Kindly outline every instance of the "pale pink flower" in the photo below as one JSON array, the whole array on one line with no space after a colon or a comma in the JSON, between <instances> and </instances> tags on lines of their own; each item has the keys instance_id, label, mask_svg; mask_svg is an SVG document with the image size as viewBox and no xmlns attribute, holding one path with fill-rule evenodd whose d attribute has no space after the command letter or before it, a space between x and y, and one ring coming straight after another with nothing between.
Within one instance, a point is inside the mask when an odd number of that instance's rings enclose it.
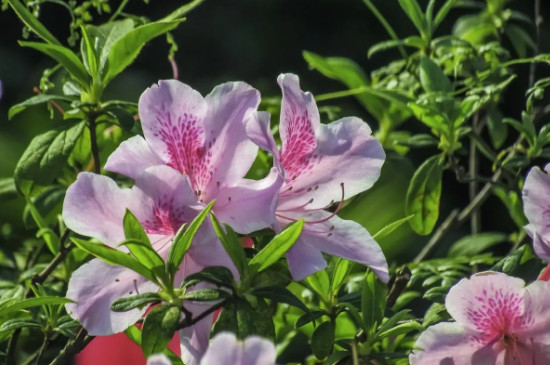
<instances>
[{"instance_id":1,"label":"pale pink flower","mask_svg":"<svg viewBox=\"0 0 550 365\"><path fill-rule=\"evenodd\" d=\"M274 344L269 340L256 336L250 336L242 341L237 339L233 333L227 332L223 332L218 334L212 339L206 352L201 360L200 365L275 365L276 351Z\"/></svg>"},{"instance_id":2,"label":"pale pink flower","mask_svg":"<svg viewBox=\"0 0 550 365\"><path fill-rule=\"evenodd\" d=\"M301 236L287 254L289 269L294 279L300 280L317 271L327 267L322 252L359 262L368 266L385 282L389 279L386 259L381 249L364 227L355 222L341 219L335 214L324 210L333 204L349 198L371 187L379 177L385 154L379 141L374 138L368 125L357 117L344 118L326 125L321 123L315 100L311 94L300 89L298 76L284 73L277 78L283 94L279 129L282 145L279 150L269 128L269 113L257 112L255 118L248 121L246 128L251 139L262 148L273 153L274 161L285 181L279 193L274 229L279 230L291 222L304 218L305 224Z\"/></svg>"},{"instance_id":3,"label":"pale pink flower","mask_svg":"<svg viewBox=\"0 0 550 365\"><path fill-rule=\"evenodd\" d=\"M536 281L525 287L524 281L499 272L484 272L462 280L449 291L445 303L448 312L456 322L451 323L447 322L437 324L426 329L420 336L414 346L418 348L410 356L410 365L550 365L550 283L543 281Z\"/></svg>"},{"instance_id":4,"label":"pale pink flower","mask_svg":"<svg viewBox=\"0 0 550 365\"><path fill-rule=\"evenodd\" d=\"M550 176L547 174L550 173L550 163L545 168L545 172L541 171L538 167L533 167L528 174L523 189L523 195L524 213L528 220L529 224L524 227L525 230L533 240L533 247L537 255L545 261L550 262Z\"/></svg>"}]
</instances>

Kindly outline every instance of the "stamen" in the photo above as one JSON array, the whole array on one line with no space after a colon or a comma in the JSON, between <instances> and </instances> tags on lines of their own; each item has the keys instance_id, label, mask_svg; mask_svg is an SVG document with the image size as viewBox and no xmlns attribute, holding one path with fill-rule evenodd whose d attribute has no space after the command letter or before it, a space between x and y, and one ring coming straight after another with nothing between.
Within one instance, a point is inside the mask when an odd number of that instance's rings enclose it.
<instances>
[{"instance_id":1,"label":"stamen","mask_svg":"<svg viewBox=\"0 0 550 365\"><path fill-rule=\"evenodd\" d=\"M279 209L276 211L283 212L290 211L294 211L305 207L306 206L310 204L315 200L313 198L304 204L300 206L286 209Z\"/></svg>"},{"instance_id":2,"label":"stamen","mask_svg":"<svg viewBox=\"0 0 550 365\"><path fill-rule=\"evenodd\" d=\"M307 224L313 224L322 223L327 221L333 217L338 214L342 207L344 202L344 182L340 183L340 184L342 192L341 199L337 207L333 213L327 217L316 221L303 221ZM298 219L291 218L286 216L282 215L276 213L275 215L280 218L291 221L296 222L294 221L298 221ZM306 205L310 203L313 200L310 200ZM322 208L324 209L319 209L322 210L327 208ZM299 208L294 208L293 210ZM285 210L280 210L283 211ZM286 210L289 211L291 210Z\"/></svg>"}]
</instances>

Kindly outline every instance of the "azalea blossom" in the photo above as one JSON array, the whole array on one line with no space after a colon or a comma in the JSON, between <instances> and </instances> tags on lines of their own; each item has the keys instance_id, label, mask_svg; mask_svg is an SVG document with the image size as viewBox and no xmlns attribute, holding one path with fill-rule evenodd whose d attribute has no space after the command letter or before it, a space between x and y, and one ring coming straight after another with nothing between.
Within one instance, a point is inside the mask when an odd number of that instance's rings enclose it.
<instances>
[{"instance_id":1,"label":"azalea blossom","mask_svg":"<svg viewBox=\"0 0 550 365\"><path fill-rule=\"evenodd\" d=\"M152 354L147 360L147 361L146 365L172 365L172 363L166 355L162 354Z\"/></svg>"},{"instance_id":2,"label":"azalea blossom","mask_svg":"<svg viewBox=\"0 0 550 365\"><path fill-rule=\"evenodd\" d=\"M371 134L371 130L365 122L355 117L344 118L326 125L320 123L320 116L314 99L311 94L300 89L298 76L284 73L277 78L283 94L279 129L282 145L278 148L269 127L269 113L259 111L247 124L247 131L251 139L262 148L273 153L274 162L284 179L275 213L276 221L274 228L278 230L290 223L303 218L305 223L301 236L287 254L290 272L295 280L300 280L317 271L327 267L322 252L359 262L368 266L385 282L389 279L386 259L381 249L364 227L355 222L341 219L336 215L343 201L371 187L378 178L385 155L380 143ZM340 202L336 212L332 213L325 210L336 202Z\"/></svg>"},{"instance_id":3,"label":"azalea blossom","mask_svg":"<svg viewBox=\"0 0 550 365\"><path fill-rule=\"evenodd\" d=\"M524 213L528 220L529 224L524 227L525 230L533 240L533 244L534 250L539 257L546 261L550 262L550 176L547 174L550 173L550 163L545 168L545 172L541 171L538 167L533 167L528 174L523 189L523 195Z\"/></svg>"},{"instance_id":4,"label":"azalea blossom","mask_svg":"<svg viewBox=\"0 0 550 365\"><path fill-rule=\"evenodd\" d=\"M205 206L196 203L195 195L186 177L168 166L154 166L146 169L137 177L133 188L120 188L111 178L91 173L80 173L75 183L69 187L64 203L63 218L68 228L77 233L94 238L115 249L127 251L126 247L117 247L124 239L123 219L127 208L132 212L143 226L154 248L163 259L167 257L173 237L183 223L190 222ZM121 332L141 318L146 309L135 309L125 312L113 312L110 307L114 300L144 292L158 291L158 286L140 275L122 266L108 264L99 259L94 259L75 270L69 282L67 296L75 302L66 304L67 312L84 326L90 335L101 336ZM201 270L207 266L223 266L234 268L210 224L205 221L195 236L193 242L180 267L175 282L177 288L187 275ZM209 316L192 327L183 329L180 333L182 345L190 351L202 354L206 348L213 317ZM199 304L189 303L185 307L193 313L201 313L205 308Z\"/></svg>"},{"instance_id":5,"label":"azalea blossom","mask_svg":"<svg viewBox=\"0 0 550 365\"><path fill-rule=\"evenodd\" d=\"M506 365L545 365L550 363L550 308L548 304L550 296L550 283L543 281L536 281L525 287L524 281L499 272L484 272L462 280L449 291L445 303L448 312L456 322L452 323L440 323L430 327L421 334L416 343L417 349L410 356L410 365L483 365L487 364Z\"/></svg>"},{"instance_id":6,"label":"azalea blossom","mask_svg":"<svg viewBox=\"0 0 550 365\"><path fill-rule=\"evenodd\" d=\"M137 135L122 143L108 159L104 169L122 174L135 179L147 167L158 165L168 165L188 177L198 202L207 203L216 199L213 211L221 221L229 224L236 231L244 234L268 227L274 219L274 208L278 191L283 181L275 170L264 179L259 181L243 179L257 156L257 146L248 139L244 123L261 102L259 92L243 82L230 82L218 86L204 98L191 87L176 80L164 80L146 90L139 99L139 114L145 138Z\"/></svg>"},{"instance_id":7,"label":"azalea blossom","mask_svg":"<svg viewBox=\"0 0 550 365\"><path fill-rule=\"evenodd\" d=\"M216 335L212 340L204 356L201 360L200 365L275 365L276 353L274 344L269 340L256 336L249 336L244 341L238 340L234 334L229 332L223 332Z\"/></svg>"}]
</instances>

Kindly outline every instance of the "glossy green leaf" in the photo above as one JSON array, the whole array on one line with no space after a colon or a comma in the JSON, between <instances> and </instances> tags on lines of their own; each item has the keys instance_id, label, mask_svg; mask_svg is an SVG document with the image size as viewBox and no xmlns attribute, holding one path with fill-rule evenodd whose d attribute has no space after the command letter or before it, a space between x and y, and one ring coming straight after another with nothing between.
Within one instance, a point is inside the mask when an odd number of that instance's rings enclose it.
<instances>
[{"instance_id":1,"label":"glossy green leaf","mask_svg":"<svg viewBox=\"0 0 550 365\"><path fill-rule=\"evenodd\" d=\"M142 333L140 329L139 329L134 325L123 331L128 338L139 346L141 346ZM173 365L184 365L180 357L173 352L168 348L161 352L167 356Z\"/></svg>"},{"instance_id":2,"label":"glossy green leaf","mask_svg":"<svg viewBox=\"0 0 550 365\"><path fill-rule=\"evenodd\" d=\"M303 326L322 317L324 315L326 315L326 313L322 311L310 311L312 312L307 312L301 316L297 319L295 324L295 328L298 328Z\"/></svg>"},{"instance_id":3,"label":"glossy green leaf","mask_svg":"<svg viewBox=\"0 0 550 365\"><path fill-rule=\"evenodd\" d=\"M233 287L233 283L234 279L232 272L228 268L220 266L211 266L203 269L202 271L188 275L182 284L182 288L186 288L197 284L201 282L206 282L214 284L218 286Z\"/></svg>"},{"instance_id":4,"label":"glossy green leaf","mask_svg":"<svg viewBox=\"0 0 550 365\"><path fill-rule=\"evenodd\" d=\"M401 7L404 11L420 33L421 34L425 34L427 30L427 25L425 17L417 1L415 0L398 0Z\"/></svg>"},{"instance_id":5,"label":"glossy green leaf","mask_svg":"<svg viewBox=\"0 0 550 365\"><path fill-rule=\"evenodd\" d=\"M334 344L335 334L335 329L333 323L329 321L327 321L318 326L314 331L311 338L311 345L312 351L316 358L320 360L325 359L331 353Z\"/></svg>"},{"instance_id":6,"label":"glossy green leaf","mask_svg":"<svg viewBox=\"0 0 550 365\"><path fill-rule=\"evenodd\" d=\"M111 305L111 310L117 312L123 312L131 310L135 308L142 308L146 305L150 303L156 302L160 302L161 298L158 293L150 293L144 293L128 297L120 298L114 301Z\"/></svg>"},{"instance_id":7,"label":"glossy green leaf","mask_svg":"<svg viewBox=\"0 0 550 365\"><path fill-rule=\"evenodd\" d=\"M157 282L156 278L150 270L142 264L135 260L131 255L104 245L73 237L70 238L78 247L112 265L120 265L130 269L154 282Z\"/></svg>"},{"instance_id":8,"label":"glossy green leaf","mask_svg":"<svg viewBox=\"0 0 550 365\"><path fill-rule=\"evenodd\" d=\"M457 2L457 0L447 0L440 9L437 14L434 20L434 24L436 28L446 17L450 11L455 5Z\"/></svg>"},{"instance_id":9,"label":"glossy green leaf","mask_svg":"<svg viewBox=\"0 0 550 365\"><path fill-rule=\"evenodd\" d=\"M497 244L508 240L508 235L496 232L484 232L482 233L476 234L464 237L453 244L449 250L448 254L450 257L469 256L475 256Z\"/></svg>"},{"instance_id":10,"label":"glossy green leaf","mask_svg":"<svg viewBox=\"0 0 550 365\"><path fill-rule=\"evenodd\" d=\"M37 50L51 57L64 67L75 79L82 87L87 88L89 85L89 78L86 69L76 54L69 49L60 45L32 42L19 41L19 44L24 47L29 47Z\"/></svg>"},{"instance_id":11,"label":"glossy green leaf","mask_svg":"<svg viewBox=\"0 0 550 365\"><path fill-rule=\"evenodd\" d=\"M330 289L330 281L327 272L324 270L320 270L307 277L305 280L313 290L323 297L327 297L329 293Z\"/></svg>"},{"instance_id":12,"label":"glossy green leaf","mask_svg":"<svg viewBox=\"0 0 550 365\"><path fill-rule=\"evenodd\" d=\"M301 310L305 312L309 312L308 307L289 290L283 287L274 286L272 287L264 287L256 288L250 293L258 297L271 300L279 303L283 303L291 305L301 309Z\"/></svg>"},{"instance_id":13,"label":"glossy green leaf","mask_svg":"<svg viewBox=\"0 0 550 365\"><path fill-rule=\"evenodd\" d=\"M70 102L74 100L64 96L58 95L43 94L39 94L28 99L11 107L8 112L8 119L10 120L16 115L27 108L27 107L37 105L51 101L61 101Z\"/></svg>"},{"instance_id":14,"label":"glossy green leaf","mask_svg":"<svg viewBox=\"0 0 550 365\"><path fill-rule=\"evenodd\" d=\"M134 28L134 23L132 19L127 18L127 19L117 21L109 22L99 26L87 25L86 30L90 38L96 52L99 54L98 59L98 72L101 77L104 77L105 66L107 62L108 56L112 46L115 42Z\"/></svg>"},{"instance_id":15,"label":"glossy green leaf","mask_svg":"<svg viewBox=\"0 0 550 365\"><path fill-rule=\"evenodd\" d=\"M238 271L241 276L244 276L247 271L248 266L244 249L241 243L236 234L229 225L225 225L225 231L217 219L214 214L211 214L211 219L214 229L224 248L227 253L231 259Z\"/></svg>"},{"instance_id":16,"label":"glossy green leaf","mask_svg":"<svg viewBox=\"0 0 550 365\"><path fill-rule=\"evenodd\" d=\"M249 336L256 335L270 339L274 339L275 335L275 328L273 322L273 315L265 301L259 298L257 302L253 307L246 300L240 299L239 300L231 301L224 306L213 328L211 336L215 336L218 332L228 331L233 332L240 339L244 339Z\"/></svg>"},{"instance_id":17,"label":"glossy green leaf","mask_svg":"<svg viewBox=\"0 0 550 365\"><path fill-rule=\"evenodd\" d=\"M142 351L146 358L153 354L160 353L166 350L167 345L170 343L178 326L180 318L180 309L174 306L168 305L162 305L153 308L146 316L143 325L141 343Z\"/></svg>"},{"instance_id":18,"label":"glossy green leaf","mask_svg":"<svg viewBox=\"0 0 550 365\"><path fill-rule=\"evenodd\" d=\"M49 184L59 175L61 170L65 165L68 158L76 142L84 130L85 123L81 122L66 129L57 129L49 131L34 137L18 162L16 166L14 174L16 181L23 179L33 181L41 185L45 185Z\"/></svg>"},{"instance_id":19,"label":"glossy green leaf","mask_svg":"<svg viewBox=\"0 0 550 365\"><path fill-rule=\"evenodd\" d=\"M194 0L180 7L162 19L160 20L163 21L174 21L180 19L186 15L188 13L204 2L206 0Z\"/></svg>"},{"instance_id":20,"label":"glossy green leaf","mask_svg":"<svg viewBox=\"0 0 550 365\"><path fill-rule=\"evenodd\" d=\"M133 239L127 239L119 244L118 246L126 246L130 251L137 261L144 266L158 277L161 281L166 283L167 279L164 270L164 261L161 256L157 253L151 245L144 242Z\"/></svg>"},{"instance_id":21,"label":"glossy green leaf","mask_svg":"<svg viewBox=\"0 0 550 365\"><path fill-rule=\"evenodd\" d=\"M408 188L406 200L406 215L413 215L409 222L413 230L421 235L427 235L432 231L439 216L439 204L441 192L441 183L443 167L440 161L440 156L436 155L426 160L417 170L414 174Z\"/></svg>"},{"instance_id":22,"label":"glossy green leaf","mask_svg":"<svg viewBox=\"0 0 550 365\"><path fill-rule=\"evenodd\" d=\"M0 312L3 315L13 312L34 307L46 305L61 305L72 302L70 299L62 297L44 296L41 297L25 299L20 301L12 302L14 301L6 302L0 304Z\"/></svg>"},{"instance_id":23,"label":"glossy green leaf","mask_svg":"<svg viewBox=\"0 0 550 365\"><path fill-rule=\"evenodd\" d=\"M21 20L22 20L25 25L41 38L50 44L61 45L61 44L39 21L27 8L25 5L18 0L7 0L7 1Z\"/></svg>"},{"instance_id":24,"label":"glossy green leaf","mask_svg":"<svg viewBox=\"0 0 550 365\"><path fill-rule=\"evenodd\" d=\"M426 312L424 316L422 323L423 327L427 328L429 326L450 319L450 315L447 313L445 305L440 303L433 303L430 307Z\"/></svg>"},{"instance_id":25,"label":"glossy green leaf","mask_svg":"<svg viewBox=\"0 0 550 365\"><path fill-rule=\"evenodd\" d=\"M85 26L81 26L82 39L81 42L81 52L84 66L94 80L97 78L99 69L98 70L99 64L98 55L96 54L96 50L93 43L94 41L90 36Z\"/></svg>"},{"instance_id":26,"label":"glossy green leaf","mask_svg":"<svg viewBox=\"0 0 550 365\"><path fill-rule=\"evenodd\" d=\"M381 322L384 316L386 305L386 295L387 291L386 287L371 270L368 270L365 277L361 294L361 312L366 328L370 330L371 334Z\"/></svg>"},{"instance_id":27,"label":"glossy green leaf","mask_svg":"<svg viewBox=\"0 0 550 365\"><path fill-rule=\"evenodd\" d=\"M425 92L451 92L453 88L451 83L447 76L444 74L442 69L433 61L427 57L422 57L419 64L420 76L420 80L423 88Z\"/></svg>"},{"instance_id":28,"label":"glossy green leaf","mask_svg":"<svg viewBox=\"0 0 550 365\"><path fill-rule=\"evenodd\" d=\"M191 245L194 237L212 208L216 200L212 200L203 210L200 214L198 214L188 226L182 226L176 234L171 245L167 260L168 268L172 276L178 269L184 257Z\"/></svg>"},{"instance_id":29,"label":"glossy green leaf","mask_svg":"<svg viewBox=\"0 0 550 365\"><path fill-rule=\"evenodd\" d=\"M141 224L138 220L130 210L126 209L125 214L123 218L123 227L126 239L133 239L144 243L150 246L152 246L148 236L145 231Z\"/></svg>"},{"instance_id":30,"label":"glossy green leaf","mask_svg":"<svg viewBox=\"0 0 550 365\"><path fill-rule=\"evenodd\" d=\"M110 49L107 60L107 70L103 80L105 84L109 83L113 78L119 74L132 63L146 43L156 37L176 28L185 19L179 19L172 21L162 21L149 23L135 28L123 35L113 43Z\"/></svg>"},{"instance_id":31,"label":"glossy green leaf","mask_svg":"<svg viewBox=\"0 0 550 365\"><path fill-rule=\"evenodd\" d=\"M385 226L375 234L373 236L374 239L381 239L387 236L402 225L403 224L411 219L412 219L413 215L410 215L406 217L401 219L400 219Z\"/></svg>"},{"instance_id":32,"label":"glossy green leaf","mask_svg":"<svg viewBox=\"0 0 550 365\"><path fill-rule=\"evenodd\" d=\"M406 334L412 331L420 331L425 330L423 326L417 322L413 320L400 324L394 327L383 332L378 334L378 338L394 337L402 334Z\"/></svg>"},{"instance_id":33,"label":"glossy green leaf","mask_svg":"<svg viewBox=\"0 0 550 365\"><path fill-rule=\"evenodd\" d=\"M347 278L349 272L351 268L351 262L345 259L333 257L329 268L331 283L330 282L331 289L330 289L332 293L336 294L346 278Z\"/></svg>"},{"instance_id":34,"label":"glossy green leaf","mask_svg":"<svg viewBox=\"0 0 550 365\"><path fill-rule=\"evenodd\" d=\"M277 235L259 252L255 256L249 263L249 267L254 268L255 272L260 272L277 262L280 258L284 256L286 253L294 244L298 239L302 231L304 223L303 218L298 221L287 225L283 231Z\"/></svg>"},{"instance_id":35,"label":"glossy green leaf","mask_svg":"<svg viewBox=\"0 0 550 365\"><path fill-rule=\"evenodd\" d=\"M522 265L531 260L537 258L531 246L527 245L523 245L511 254L505 257L494 265L490 270L495 271L502 272L509 275L515 276Z\"/></svg>"}]
</instances>

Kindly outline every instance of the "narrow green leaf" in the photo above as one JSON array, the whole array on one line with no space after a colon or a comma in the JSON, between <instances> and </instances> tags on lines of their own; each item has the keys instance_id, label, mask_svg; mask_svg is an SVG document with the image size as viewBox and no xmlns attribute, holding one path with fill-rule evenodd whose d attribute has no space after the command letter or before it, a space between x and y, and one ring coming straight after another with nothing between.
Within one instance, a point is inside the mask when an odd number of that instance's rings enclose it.
<instances>
[{"instance_id":1,"label":"narrow green leaf","mask_svg":"<svg viewBox=\"0 0 550 365\"><path fill-rule=\"evenodd\" d=\"M98 74L102 79L106 71L105 66L107 62L108 56L112 46L115 42L127 33L134 29L134 24L133 19L126 19L117 21L109 22L99 26L86 25L86 29L94 46L94 48L99 55L98 60Z\"/></svg>"},{"instance_id":2,"label":"narrow green leaf","mask_svg":"<svg viewBox=\"0 0 550 365\"><path fill-rule=\"evenodd\" d=\"M141 343L142 333L140 329L139 329L134 325L125 330L124 332L127 337L136 344L141 347ZM162 353L167 356L173 365L184 365L180 357L173 352L167 348Z\"/></svg>"},{"instance_id":3,"label":"narrow green leaf","mask_svg":"<svg viewBox=\"0 0 550 365\"><path fill-rule=\"evenodd\" d=\"M351 267L351 262L345 259L333 257L330 273L331 281L330 285L332 289L330 289L333 294L337 294L339 289L344 281L347 277Z\"/></svg>"},{"instance_id":4,"label":"narrow green leaf","mask_svg":"<svg viewBox=\"0 0 550 365\"><path fill-rule=\"evenodd\" d=\"M182 288L186 288L197 284L201 282L208 282L214 284L218 286L224 286L232 289L234 278L232 272L228 268L220 266L211 266L203 269L202 271L188 275L182 284Z\"/></svg>"},{"instance_id":5,"label":"narrow green leaf","mask_svg":"<svg viewBox=\"0 0 550 365\"><path fill-rule=\"evenodd\" d=\"M164 265L164 261L160 255L156 252L150 244L149 245L141 241L138 241L134 239L130 239L122 242L117 246L126 246L130 251L137 261L144 266L159 278L161 282L168 283L165 273Z\"/></svg>"},{"instance_id":6,"label":"narrow green leaf","mask_svg":"<svg viewBox=\"0 0 550 365\"><path fill-rule=\"evenodd\" d=\"M441 7L436 16L434 22L434 29L445 19L449 12L454 6L456 4L457 0L447 0L443 6Z\"/></svg>"},{"instance_id":7,"label":"narrow green leaf","mask_svg":"<svg viewBox=\"0 0 550 365\"><path fill-rule=\"evenodd\" d=\"M239 300L231 301L224 306L212 330L211 336L215 336L218 332L231 331L240 339L244 339L252 334L270 339L274 339L275 331L272 314L267 304L263 299L259 299L253 308L246 300L241 299Z\"/></svg>"},{"instance_id":8,"label":"narrow green leaf","mask_svg":"<svg viewBox=\"0 0 550 365\"><path fill-rule=\"evenodd\" d=\"M223 300L231 297L231 294L224 290L214 289L199 289L191 291L185 293L181 298L186 301L205 302L210 302Z\"/></svg>"},{"instance_id":9,"label":"narrow green leaf","mask_svg":"<svg viewBox=\"0 0 550 365\"><path fill-rule=\"evenodd\" d=\"M71 239L78 247L112 265L120 265L128 268L148 279L156 283L157 282L156 278L150 270L136 260L129 254L123 252L109 247L102 244L95 243L81 239L71 237Z\"/></svg>"},{"instance_id":10,"label":"narrow green leaf","mask_svg":"<svg viewBox=\"0 0 550 365\"><path fill-rule=\"evenodd\" d=\"M120 298L114 301L111 305L111 310L117 312L123 312L131 310L135 308L143 308L144 305L154 302L158 302L162 300L158 293L147 292L149 293L143 293L133 296L128 297Z\"/></svg>"},{"instance_id":11,"label":"narrow green leaf","mask_svg":"<svg viewBox=\"0 0 550 365\"><path fill-rule=\"evenodd\" d=\"M423 57L420 61L419 67L420 73L420 80L423 88L425 92L452 92L453 88L451 82L440 67L428 57Z\"/></svg>"},{"instance_id":12,"label":"narrow green leaf","mask_svg":"<svg viewBox=\"0 0 550 365\"><path fill-rule=\"evenodd\" d=\"M423 319L422 324L424 328L426 328L431 325L450 319L450 315L447 313L445 305L440 303L433 303L430 307L426 312Z\"/></svg>"},{"instance_id":13,"label":"narrow green leaf","mask_svg":"<svg viewBox=\"0 0 550 365\"><path fill-rule=\"evenodd\" d=\"M356 306L351 303L347 302L342 302L340 301L337 306L340 308L344 308L346 312L352 319L357 325L360 328L366 333L369 333L369 329L366 324L363 318L360 314L358 308L357 310Z\"/></svg>"},{"instance_id":14,"label":"narrow green leaf","mask_svg":"<svg viewBox=\"0 0 550 365\"><path fill-rule=\"evenodd\" d=\"M448 257L472 256L476 256L491 247L497 244L508 240L508 235L496 232L484 232L482 233L476 234L464 237L453 244L449 250Z\"/></svg>"},{"instance_id":15,"label":"narrow green leaf","mask_svg":"<svg viewBox=\"0 0 550 365\"><path fill-rule=\"evenodd\" d=\"M29 47L37 50L51 57L64 67L84 88L88 88L89 84L89 78L86 69L76 54L69 49L60 45L33 42L19 41L19 44L24 47Z\"/></svg>"},{"instance_id":16,"label":"narrow green leaf","mask_svg":"<svg viewBox=\"0 0 550 365\"><path fill-rule=\"evenodd\" d=\"M125 214L123 220L123 227L126 239L133 239L144 243L149 246L151 246L151 243L147 234L139 221L133 214L130 210L126 209Z\"/></svg>"},{"instance_id":17,"label":"narrow green leaf","mask_svg":"<svg viewBox=\"0 0 550 365\"><path fill-rule=\"evenodd\" d=\"M28 107L44 103L51 101L61 101L70 102L74 100L64 96L58 95L43 94L39 94L28 99L11 107L8 112L8 119L10 120L17 114L24 110Z\"/></svg>"},{"instance_id":18,"label":"narrow green leaf","mask_svg":"<svg viewBox=\"0 0 550 365\"><path fill-rule=\"evenodd\" d=\"M427 33L427 23L424 15L419 5L416 0L398 0L400 5L419 32L423 35Z\"/></svg>"},{"instance_id":19,"label":"narrow green leaf","mask_svg":"<svg viewBox=\"0 0 550 365\"><path fill-rule=\"evenodd\" d=\"M388 337L394 337L402 334L406 334L412 331L423 331L424 327L416 321L412 320L398 325L383 332L378 334L378 338L382 339Z\"/></svg>"},{"instance_id":20,"label":"narrow green leaf","mask_svg":"<svg viewBox=\"0 0 550 365\"><path fill-rule=\"evenodd\" d=\"M14 178L13 177L10 177L6 178L0 178L0 201L5 201L10 200L16 197L17 197L17 191Z\"/></svg>"},{"instance_id":21,"label":"narrow green leaf","mask_svg":"<svg viewBox=\"0 0 550 365\"><path fill-rule=\"evenodd\" d=\"M331 353L334 344L335 334L335 329L333 323L329 321L327 321L318 326L314 331L311 338L311 347L313 353L317 359L322 360L326 358Z\"/></svg>"},{"instance_id":22,"label":"narrow green leaf","mask_svg":"<svg viewBox=\"0 0 550 365\"><path fill-rule=\"evenodd\" d=\"M93 39L91 39L86 27L82 26L81 27L82 38L81 43L81 52L84 65L87 70L94 80L98 77L98 55L96 54L96 50L93 44Z\"/></svg>"},{"instance_id":23,"label":"narrow green leaf","mask_svg":"<svg viewBox=\"0 0 550 365\"><path fill-rule=\"evenodd\" d=\"M41 38L50 44L61 45L61 44L40 22L27 8L27 7L18 0L7 0L10 5L25 25Z\"/></svg>"},{"instance_id":24,"label":"narrow green leaf","mask_svg":"<svg viewBox=\"0 0 550 365\"><path fill-rule=\"evenodd\" d=\"M30 180L42 185L48 185L54 180L64 166L77 141L84 129L86 123L82 122L67 129L57 129L49 131L34 137L18 162L16 166L14 174L16 182L22 179Z\"/></svg>"},{"instance_id":25,"label":"narrow green leaf","mask_svg":"<svg viewBox=\"0 0 550 365\"><path fill-rule=\"evenodd\" d=\"M116 76L132 63L146 43L154 38L167 32L177 27L185 19L179 19L172 21L159 21L146 24L133 29L125 34L114 42L110 50L107 60L107 71L104 77L104 84L108 83Z\"/></svg>"},{"instance_id":26,"label":"narrow green leaf","mask_svg":"<svg viewBox=\"0 0 550 365\"><path fill-rule=\"evenodd\" d=\"M197 215L187 227L187 229L183 226L179 229L174 238L168 256L167 263L169 272L173 276L178 269L184 257L191 245L195 235L212 208L216 200L214 200L208 204L201 213Z\"/></svg>"},{"instance_id":27,"label":"narrow green leaf","mask_svg":"<svg viewBox=\"0 0 550 365\"><path fill-rule=\"evenodd\" d=\"M72 302L70 299L62 297L42 296L43 297L25 299L16 303L10 302L0 305L0 312L3 315L16 311L44 305L61 305Z\"/></svg>"},{"instance_id":28,"label":"narrow green leaf","mask_svg":"<svg viewBox=\"0 0 550 365\"><path fill-rule=\"evenodd\" d=\"M211 220L216 233L221 242L232 261L235 265L240 275L243 276L246 272L248 267L245 253L242 245L236 234L229 225L225 225L226 233L213 213L211 215Z\"/></svg>"},{"instance_id":29,"label":"narrow green leaf","mask_svg":"<svg viewBox=\"0 0 550 365\"><path fill-rule=\"evenodd\" d=\"M303 326L315 320L320 318L324 315L326 315L326 313L322 311L313 311L311 312L307 312L301 316L297 319L295 324L295 328L298 328Z\"/></svg>"},{"instance_id":30,"label":"narrow green leaf","mask_svg":"<svg viewBox=\"0 0 550 365\"><path fill-rule=\"evenodd\" d=\"M168 345L177 329L180 317L180 309L174 306L168 305L162 305L153 308L147 315L145 318L142 331L141 344L142 350L146 358L153 354L165 351L167 346Z\"/></svg>"},{"instance_id":31,"label":"narrow green leaf","mask_svg":"<svg viewBox=\"0 0 550 365\"><path fill-rule=\"evenodd\" d=\"M254 268L255 272L260 272L278 261L294 244L298 239L302 231L304 223L303 218L298 221L289 224L281 233L277 235L259 252L254 257L249 263L249 267Z\"/></svg>"},{"instance_id":32,"label":"narrow green leaf","mask_svg":"<svg viewBox=\"0 0 550 365\"><path fill-rule=\"evenodd\" d=\"M315 273L307 277L305 280L314 291L322 297L326 298L329 294L330 288L330 281L326 270L320 270Z\"/></svg>"},{"instance_id":33,"label":"narrow green leaf","mask_svg":"<svg viewBox=\"0 0 550 365\"><path fill-rule=\"evenodd\" d=\"M204 0L194 0L180 7L171 13L167 16L161 19L160 21L174 21L180 19L195 8L204 2Z\"/></svg>"},{"instance_id":34,"label":"narrow green leaf","mask_svg":"<svg viewBox=\"0 0 550 365\"><path fill-rule=\"evenodd\" d=\"M361 295L361 311L366 328L372 333L373 333L377 326L381 323L384 316L386 304L386 294L387 290L385 286L371 270L368 270L366 274Z\"/></svg>"},{"instance_id":35,"label":"narrow green leaf","mask_svg":"<svg viewBox=\"0 0 550 365\"><path fill-rule=\"evenodd\" d=\"M407 139L395 141L394 143L405 146L414 148L429 147L437 146L438 140L431 135L427 134L416 134Z\"/></svg>"},{"instance_id":36,"label":"narrow green leaf","mask_svg":"<svg viewBox=\"0 0 550 365\"><path fill-rule=\"evenodd\" d=\"M263 287L254 289L251 293L255 296L281 303L289 304L298 308L305 312L309 312L309 308L289 290L283 287L272 286L274 287Z\"/></svg>"},{"instance_id":37,"label":"narrow green leaf","mask_svg":"<svg viewBox=\"0 0 550 365\"><path fill-rule=\"evenodd\" d=\"M385 321L382 324L378 329L377 334L376 332L377 337L380 333L383 333L394 327L397 323L401 321L406 319L410 319L412 317L409 313L412 311L410 309L406 309L396 313Z\"/></svg>"},{"instance_id":38,"label":"narrow green leaf","mask_svg":"<svg viewBox=\"0 0 550 365\"><path fill-rule=\"evenodd\" d=\"M440 162L440 156L436 155L426 160L417 170L412 178L407 192L406 201L406 215L414 215L409 222L414 231L421 235L427 235L432 231L439 216L439 205L441 190L441 183L443 168Z\"/></svg>"},{"instance_id":39,"label":"narrow green leaf","mask_svg":"<svg viewBox=\"0 0 550 365\"><path fill-rule=\"evenodd\" d=\"M414 215L410 215L406 217L398 220L387 225L380 230L374 235L373 236L374 239L380 239L390 234L395 230L401 226L401 225L410 220L413 216Z\"/></svg>"}]
</instances>

